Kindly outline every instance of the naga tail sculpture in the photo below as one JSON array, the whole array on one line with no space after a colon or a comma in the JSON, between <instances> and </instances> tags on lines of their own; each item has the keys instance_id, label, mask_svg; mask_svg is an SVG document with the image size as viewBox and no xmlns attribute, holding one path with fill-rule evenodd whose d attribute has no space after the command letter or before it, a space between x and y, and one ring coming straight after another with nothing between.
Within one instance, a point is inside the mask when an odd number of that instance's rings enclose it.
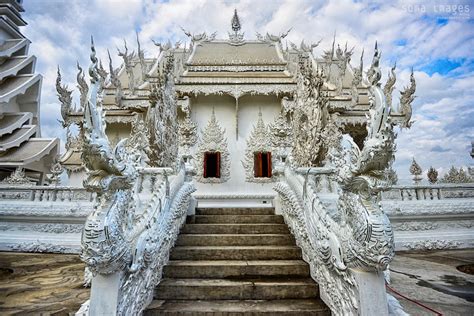
<instances>
[{"instance_id":1,"label":"naga tail sculpture","mask_svg":"<svg viewBox=\"0 0 474 316\"><path fill-rule=\"evenodd\" d=\"M378 193L385 186L386 172L392 162L395 149L391 102L386 102L395 80L393 71L384 92L380 85L381 73L379 68L380 54L376 43L374 57L366 78L369 83L369 98L370 106L366 124L367 135L360 148L349 135L342 135L342 129L331 118L338 113L328 113L327 98L314 98L320 93L318 76L308 74L318 74L317 63L312 54L305 55L314 62L302 64L303 69L296 93L297 107L293 116L293 130L297 133L311 133L311 137L303 138L293 148L291 159L293 163L279 170L281 181L274 187L280 196L282 212L286 221L303 251L305 260L310 264L312 277L320 284L321 297L336 315L374 315L388 315L387 304L382 274L394 256L394 239L391 224L378 203ZM313 138L321 140L319 146L311 146ZM365 295L370 290L373 296Z\"/></svg>"},{"instance_id":2,"label":"naga tail sculpture","mask_svg":"<svg viewBox=\"0 0 474 316\"><path fill-rule=\"evenodd\" d=\"M180 228L184 221L194 186L189 181L193 169L180 164L177 172L171 168L176 166L176 140L177 126L168 124L169 121L176 121L176 105L172 86L161 86L159 90L162 94L160 110L163 115L155 115L153 123L173 129L160 144L164 147L154 148L149 146L150 134L154 132L140 114L136 114L130 137L120 140L114 149L107 138L105 114L102 108L102 92L103 76L99 72L94 44L91 39L91 64L89 71L91 81L84 110L82 158L86 167L87 177L84 181L84 188L97 194L93 212L87 218L82 235L82 260L86 262L88 271L92 273L92 294L88 308L91 315L139 315L152 299L154 287L160 281L162 268L168 259L169 251L176 239ZM104 295L93 288L106 286L109 293ZM163 157L159 162L150 160L154 157ZM173 78L169 77L167 82L173 82ZM150 154L150 150L161 151ZM168 67L172 67L172 63L167 63Z\"/></svg>"},{"instance_id":3,"label":"naga tail sculpture","mask_svg":"<svg viewBox=\"0 0 474 316\"><path fill-rule=\"evenodd\" d=\"M377 202L379 188L386 183L385 170L390 166L394 156L395 149L393 125L390 118L391 106L385 100L385 95L380 86L379 52L376 44L373 62L368 73L371 85L369 89L370 95L370 106L367 124L367 135L361 150L350 137L345 139L348 145L345 149L333 148L332 161L336 171L336 177L343 193L339 196L339 208L343 213L346 223L344 228L351 237L347 243L343 243L344 262L346 262L348 267L354 267L366 270L384 271L394 255L394 242L392 229L388 218L381 209Z\"/></svg>"},{"instance_id":4,"label":"naga tail sculpture","mask_svg":"<svg viewBox=\"0 0 474 316\"><path fill-rule=\"evenodd\" d=\"M125 151L124 145L126 140L119 142L113 150L105 132L106 125L105 116L102 110L101 99L98 91L100 82L97 70L97 59L93 41L91 38L91 59L92 63L89 69L91 80L87 101L84 111L84 121L83 125L84 137L82 156L87 172L87 177L84 181L84 188L97 193L99 201L85 223L82 239L82 259L87 263L90 270L95 273L110 273L123 267L127 260L123 257L130 257L130 252L127 248L121 218L125 217L131 198L129 190L137 173L136 168Z\"/></svg>"}]
</instances>

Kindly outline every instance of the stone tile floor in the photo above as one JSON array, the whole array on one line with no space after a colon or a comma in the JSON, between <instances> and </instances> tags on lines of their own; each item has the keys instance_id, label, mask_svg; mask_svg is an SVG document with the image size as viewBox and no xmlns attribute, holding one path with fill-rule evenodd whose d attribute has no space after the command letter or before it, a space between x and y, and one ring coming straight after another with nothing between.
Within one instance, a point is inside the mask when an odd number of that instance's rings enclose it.
<instances>
[{"instance_id":1,"label":"stone tile floor","mask_svg":"<svg viewBox=\"0 0 474 316\"><path fill-rule=\"evenodd\" d=\"M0 315L66 315L73 314L88 297L90 291L82 286L84 265L77 255L35 254L0 252ZM474 249L470 250L439 251L420 253L398 253L394 261L391 265L391 287L399 292L428 306L440 312L444 315L474 315L474 276L455 270L458 265L474 264ZM435 315L434 313L424 310L412 303L393 294L399 300L406 311L412 315Z\"/></svg>"},{"instance_id":2,"label":"stone tile floor","mask_svg":"<svg viewBox=\"0 0 474 316\"><path fill-rule=\"evenodd\" d=\"M0 252L0 315L68 315L78 310L81 304L88 299L89 289L83 287L83 279L84 265L77 255L41 254Z\"/></svg>"}]
</instances>

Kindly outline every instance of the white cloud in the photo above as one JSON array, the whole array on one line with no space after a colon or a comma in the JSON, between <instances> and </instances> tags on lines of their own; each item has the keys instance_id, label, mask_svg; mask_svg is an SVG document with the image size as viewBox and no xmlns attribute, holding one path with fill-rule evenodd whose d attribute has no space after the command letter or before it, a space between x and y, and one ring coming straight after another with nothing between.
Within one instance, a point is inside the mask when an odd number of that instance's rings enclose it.
<instances>
[{"instance_id":1,"label":"white cloud","mask_svg":"<svg viewBox=\"0 0 474 316\"><path fill-rule=\"evenodd\" d=\"M411 129L400 131L397 141L398 151L396 165L402 180L409 178L408 169L412 156L416 157L420 165L426 170L432 165L441 171L449 169L449 165L467 165L472 162L469 154L470 140L474 139L474 93L472 89L474 82L472 48L474 44L474 30L472 20L448 18L446 23L437 23L437 16L430 5L428 14L409 9L411 5L420 5L419 1L375 2L368 4L346 0L326 1L289 0L271 1L241 0L237 1L187 0L160 2L153 0L88 0L84 1L42 1L40 6L34 1L24 3L26 11L24 17L30 25L23 30L32 43L30 51L38 57L37 72L44 75L42 98L42 125L43 135L53 137L63 132L56 122L59 117L59 108L54 85L57 64L61 66L64 82L75 88L76 59L84 66L88 65L89 37L94 34L99 57L106 62L106 48L110 49L115 67L119 65L120 59L116 53L116 47L122 47L124 37L129 44L129 48L135 48L135 31L138 30L142 45L149 56L156 56L157 50L150 39L162 41L169 39L173 42L187 39L180 29L180 25L193 32L209 32L218 31L218 37L226 38L234 8L237 8L247 38L255 38L255 32L281 33L293 27L286 40L299 43L303 38L308 42L314 42L322 38L323 42L314 51L318 55L331 46L333 32L337 31L337 41L343 45L347 42L349 47L355 47L354 64L358 64L360 53L365 48L364 65L369 66L372 57L374 41L378 40L382 55L382 66L384 79L393 62L397 61L397 89L394 93L394 103L398 104L399 92L409 81L410 68L414 66L417 89L413 118L416 122ZM431 67L437 59L457 59L463 62L462 66L445 75L422 71Z\"/></svg>"}]
</instances>

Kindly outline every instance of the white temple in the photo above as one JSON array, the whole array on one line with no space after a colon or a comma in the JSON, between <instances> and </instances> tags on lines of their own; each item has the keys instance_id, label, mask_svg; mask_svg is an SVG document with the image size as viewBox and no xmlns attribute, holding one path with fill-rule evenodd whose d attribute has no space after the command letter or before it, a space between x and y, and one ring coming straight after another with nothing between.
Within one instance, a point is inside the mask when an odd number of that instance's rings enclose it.
<instances>
[{"instance_id":1,"label":"white temple","mask_svg":"<svg viewBox=\"0 0 474 316\"><path fill-rule=\"evenodd\" d=\"M313 51L319 43L282 44L290 31L277 35L257 34L254 40L245 37L236 11L227 38L220 39L214 34L184 32L190 45L157 43L158 58L146 57L138 39L135 52L127 42L118 52L124 63L115 69L109 54L108 68L95 55L100 46L91 39L90 64L88 71L78 65L79 108L72 105L72 90L63 84L59 68L56 87L61 105L62 125L68 133L66 148L53 169L52 178L57 178L61 166L69 172L68 186L10 186L0 190L0 250L79 253L86 264L85 283L91 286L90 299L83 304L77 315L172 315L186 312L191 315L225 313L288 315L389 315L384 275L397 250L474 248L472 233L473 184L396 186L389 180L395 147L395 128L409 128L416 83L412 72L409 86L402 90L399 98L392 98L396 76L394 66L382 85L379 48L376 42L371 65L364 68L361 55L352 66L353 48L339 46L334 37L331 49L318 56ZM12 116L30 115L17 128L36 121L37 113L18 102L30 94L24 91L10 101ZM17 149L45 140L31 138ZM6 7L21 9L21 3L8 1ZM37 77L18 72L14 80Z\"/></svg>"},{"instance_id":2,"label":"white temple","mask_svg":"<svg viewBox=\"0 0 474 316\"><path fill-rule=\"evenodd\" d=\"M120 55L125 62L117 69L108 69L113 75L103 81L103 106L106 111L107 135L113 144L129 136L136 115L141 116L146 114L154 87L165 67L171 68L180 126L180 154L191 157L196 170L197 195L269 195L276 180L270 169L279 161L284 161L291 150L294 137L288 121L294 111L298 82L299 55L311 53L318 44L302 44L284 48L282 42L289 32L278 35L257 35L257 39L246 39L240 31L240 22L235 14L228 39L216 39L216 35L185 33L191 41L190 47L173 46L169 43L156 43L161 52L158 59L145 58L138 41L138 53L130 50L126 43ZM309 58L303 62L319 70L324 81L321 89L327 99L328 119L334 120L344 133L350 134L360 147L367 134L365 124L369 106L369 83L362 75L362 59L356 67L351 66L352 49L342 48L333 41L332 49L319 58ZM64 119L66 126L72 123L81 124L88 87L84 80L84 71L80 68L78 74L78 84L81 88L81 109L71 110L71 99L64 96L60 99L67 114ZM72 184L80 184L85 174L80 162L80 152L74 149L75 138L71 136L68 141L68 151L62 159L64 166L73 170ZM391 114L393 121L408 127L411 114L410 104L415 85L413 81L399 105L393 106ZM209 152L220 152L220 165L215 168L220 177L205 175L207 156ZM385 88L390 103L395 77L394 70ZM268 170L258 176L254 166L262 166L262 161ZM58 81L58 94L65 95L69 93L61 85L59 76ZM261 161L256 161L254 156L258 153L265 153ZM100 68L99 74L106 76L106 69Z\"/></svg>"}]
</instances>

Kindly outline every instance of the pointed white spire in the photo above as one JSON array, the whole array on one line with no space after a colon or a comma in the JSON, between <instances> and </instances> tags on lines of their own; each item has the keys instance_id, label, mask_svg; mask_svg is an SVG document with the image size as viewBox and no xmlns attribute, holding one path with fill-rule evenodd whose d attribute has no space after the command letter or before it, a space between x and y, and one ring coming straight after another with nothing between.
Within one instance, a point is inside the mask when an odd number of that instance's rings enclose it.
<instances>
[{"instance_id":1,"label":"pointed white spire","mask_svg":"<svg viewBox=\"0 0 474 316\"><path fill-rule=\"evenodd\" d=\"M234 14L231 21L232 30L237 34L241 29L241 26L239 17L235 8L234 10Z\"/></svg>"}]
</instances>

